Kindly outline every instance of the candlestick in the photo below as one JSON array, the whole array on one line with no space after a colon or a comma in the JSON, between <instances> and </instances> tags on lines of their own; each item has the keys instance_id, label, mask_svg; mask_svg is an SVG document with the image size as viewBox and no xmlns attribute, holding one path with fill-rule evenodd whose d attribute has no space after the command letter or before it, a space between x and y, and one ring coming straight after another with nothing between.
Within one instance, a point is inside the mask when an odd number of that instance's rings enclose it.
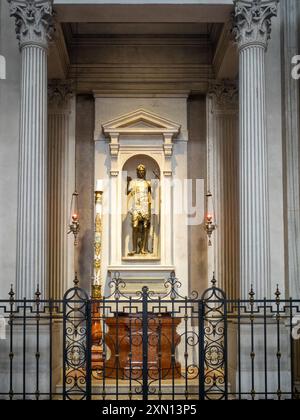
<instances>
[{"instance_id":1,"label":"candlestick","mask_svg":"<svg viewBox=\"0 0 300 420\"><path fill-rule=\"evenodd\" d=\"M97 179L96 184L96 191L103 192L103 180L101 179Z\"/></svg>"},{"instance_id":2,"label":"candlestick","mask_svg":"<svg viewBox=\"0 0 300 420\"><path fill-rule=\"evenodd\" d=\"M102 265L101 256L102 246L101 242L102 238L102 184L99 179L97 182L97 191L95 191L95 223L94 246L94 275L92 287L92 347L91 351L92 369L100 374L103 367L102 331L101 324L101 320L100 303L102 298L101 285L101 263Z\"/></svg>"}]
</instances>

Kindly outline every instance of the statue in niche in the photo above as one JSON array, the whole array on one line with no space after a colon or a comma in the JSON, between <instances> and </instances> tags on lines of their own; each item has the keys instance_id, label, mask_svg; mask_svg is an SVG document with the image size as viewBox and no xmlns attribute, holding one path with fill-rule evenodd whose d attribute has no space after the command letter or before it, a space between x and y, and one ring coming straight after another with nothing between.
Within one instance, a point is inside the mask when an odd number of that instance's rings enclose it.
<instances>
[{"instance_id":1,"label":"statue in niche","mask_svg":"<svg viewBox=\"0 0 300 420\"><path fill-rule=\"evenodd\" d=\"M150 227L151 225L151 203L152 199L151 194L151 182L146 180L146 168L144 164L139 164L136 170L137 175L136 179L127 178L127 194L131 199L131 206L129 210L131 217L132 239L132 245L133 247L132 252L128 252L128 256L143 255L149 254L148 244Z\"/></svg>"}]
</instances>

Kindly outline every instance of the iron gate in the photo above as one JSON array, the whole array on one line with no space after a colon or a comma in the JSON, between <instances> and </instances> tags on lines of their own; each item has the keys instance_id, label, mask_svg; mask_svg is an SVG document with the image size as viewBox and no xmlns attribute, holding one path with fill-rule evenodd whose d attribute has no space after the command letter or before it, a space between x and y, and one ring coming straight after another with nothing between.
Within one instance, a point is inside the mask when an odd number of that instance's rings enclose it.
<instances>
[{"instance_id":1,"label":"iron gate","mask_svg":"<svg viewBox=\"0 0 300 420\"><path fill-rule=\"evenodd\" d=\"M0 397L10 399L98 399L109 400L128 399L155 400L262 399L293 399L299 397L296 387L296 365L300 355L295 354L299 336L300 318L300 301L290 299L282 300L277 289L274 299L254 300L254 291L250 291L249 298L244 300L234 300L226 298L225 293L216 286L216 280L212 279L212 286L200 296L194 292L188 298L180 295L180 283L172 272L163 292L154 294L145 287L135 294L129 293L125 283L117 274L110 282L110 293L107 297L90 298L76 280L73 288L67 291L62 300L42 300L38 289L33 300L17 300L12 289L9 299L0 301L0 323L5 324L5 339L0 340Z\"/></svg>"},{"instance_id":2,"label":"iron gate","mask_svg":"<svg viewBox=\"0 0 300 420\"><path fill-rule=\"evenodd\" d=\"M213 285L200 300L195 292L191 298L182 298L178 292L180 284L173 273L166 285L166 293L161 296L156 296L145 287L134 296L128 296L124 290L126 286L120 277L115 277L110 284L114 289L110 297L99 299L89 299L84 291L76 286L67 292L64 299L64 356L63 395L64 399L97 397L102 398L131 398L139 396L143 400L150 398L181 398L205 399L209 396L228 399L227 380L227 340L225 296L222 291ZM96 311L102 332L98 343L101 348L101 359L98 368L93 369L92 363L93 327L93 315ZM128 317L125 337L123 327L124 314ZM125 347L126 360L120 360L121 349ZM112 329L112 319L114 324L113 331L108 332L108 324ZM167 319L168 331L163 329ZM169 361L163 360L167 353ZM96 306L97 310L90 310ZM140 357L136 360L138 352ZM114 359L111 364L112 354Z\"/></svg>"}]
</instances>

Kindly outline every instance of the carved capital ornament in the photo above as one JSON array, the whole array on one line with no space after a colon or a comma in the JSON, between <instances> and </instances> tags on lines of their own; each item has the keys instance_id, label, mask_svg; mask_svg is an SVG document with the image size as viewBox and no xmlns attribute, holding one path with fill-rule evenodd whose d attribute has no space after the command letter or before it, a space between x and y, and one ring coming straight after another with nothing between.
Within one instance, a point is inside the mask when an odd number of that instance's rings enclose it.
<instances>
[{"instance_id":1,"label":"carved capital ornament","mask_svg":"<svg viewBox=\"0 0 300 420\"><path fill-rule=\"evenodd\" d=\"M238 44L240 49L252 45L262 46L262 47L267 48L268 40L270 39L271 29L271 21L272 17L277 16L278 4L278 0L234 0L233 27L232 31L236 41Z\"/></svg>"},{"instance_id":2,"label":"carved capital ornament","mask_svg":"<svg viewBox=\"0 0 300 420\"><path fill-rule=\"evenodd\" d=\"M48 103L51 109L64 110L69 111L69 107L70 101L74 93L74 82L71 80L51 80L48 85Z\"/></svg>"},{"instance_id":3,"label":"carved capital ornament","mask_svg":"<svg viewBox=\"0 0 300 420\"><path fill-rule=\"evenodd\" d=\"M10 16L15 17L16 21L16 33L21 48L25 46L34 44L46 48L54 30L53 17L53 0L8 0L10 7Z\"/></svg>"},{"instance_id":4,"label":"carved capital ornament","mask_svg":"<svg viewBox=\"0 0 300 420\"><path fill-rule=\"evenodd\" d=\"M214 99L215 103L220 107L229 107L238 105L238 89L236 83L229 81L214 81L216 82L211 82L209 87L208 96Z\"/></svg>"}]
</instances>

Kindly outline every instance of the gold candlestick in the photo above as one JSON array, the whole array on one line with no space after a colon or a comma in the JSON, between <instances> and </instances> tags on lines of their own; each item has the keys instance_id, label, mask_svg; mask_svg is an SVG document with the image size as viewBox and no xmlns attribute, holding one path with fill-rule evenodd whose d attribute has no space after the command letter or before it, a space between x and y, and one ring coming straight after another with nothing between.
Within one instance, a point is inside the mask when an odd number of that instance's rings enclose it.
<instances>
[{"instance_id":1,"label":"gold candlestick","mask_svg":"<svg viewBox=\"0 0 300 420\"><path fill-rule=\"evenodd\" d=\"M92 301L93 299L92 308L92 347L91 351L92 355L92 369L98 371L103 369L103 360L102 337L100 302L102 298L101 285L101 265L102 235L102 197L103 191L95 191L95 225L94 248L94 277L92 287Z\"/></svg>"}]
</instances>

